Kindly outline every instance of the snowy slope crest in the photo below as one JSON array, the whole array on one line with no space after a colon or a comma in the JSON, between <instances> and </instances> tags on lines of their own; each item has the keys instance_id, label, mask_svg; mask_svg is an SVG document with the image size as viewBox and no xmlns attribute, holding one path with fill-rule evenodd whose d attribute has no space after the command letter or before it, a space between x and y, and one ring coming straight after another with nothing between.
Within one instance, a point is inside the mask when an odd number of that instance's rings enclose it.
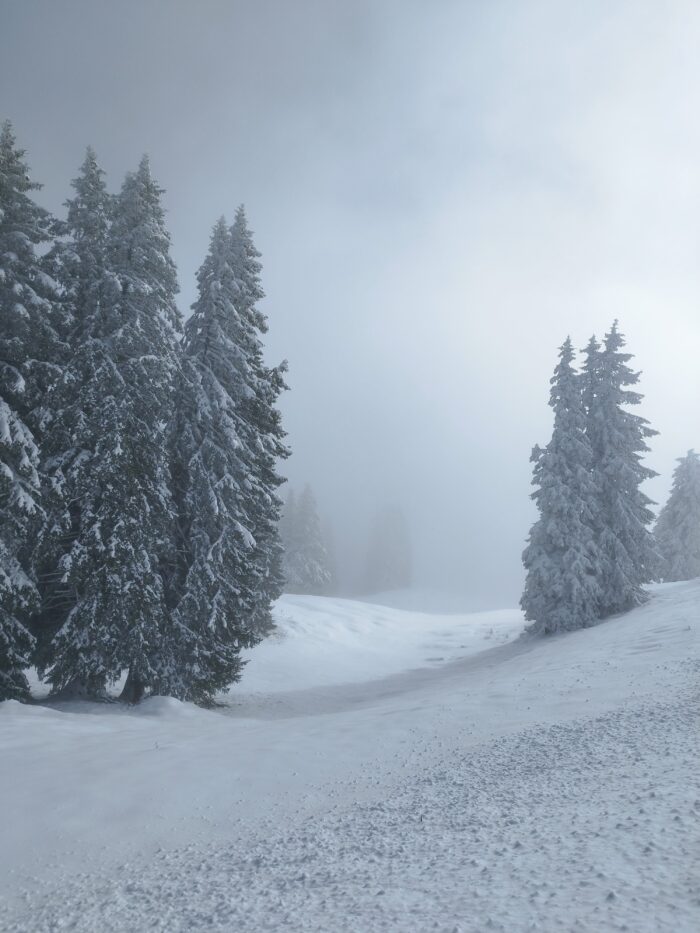
<instances>
[{"instance_id":1,"label":"snowy slope crest","mask_svg":"<svg viewBox=\"0 0 700 933\"><path fill-rule=\"evenodd\" d=\"M510 641L522 634L524 622L518 610L503 610L477 613L440 615L409 611L352 600L312 596L286 596L278 601L274 615L277 628L274 634L248 654L249 661L240 684L233 688L234 694L255 692L274 693L347 683L357 683L420 668L457 660Z\"/></svg>"}]
</instances>

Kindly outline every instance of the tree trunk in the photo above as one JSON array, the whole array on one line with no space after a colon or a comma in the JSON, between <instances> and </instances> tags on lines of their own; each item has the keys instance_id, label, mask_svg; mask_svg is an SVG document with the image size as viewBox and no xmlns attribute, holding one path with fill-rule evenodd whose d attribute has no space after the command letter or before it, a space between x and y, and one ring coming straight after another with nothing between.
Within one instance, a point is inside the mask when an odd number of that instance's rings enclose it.
<instances>
[{"instance_id":1,"label":"tree trunk","mask_svg":"<svg viewBox=\"0 0 700 933\"><path fill-rule=\"evenodd\" d=\"M134 705L140 702L144 695L145 689L145 685L142 681L132 674L130 669L124 687L120 696L121 701Z\"/></svg>"}]
</instances>

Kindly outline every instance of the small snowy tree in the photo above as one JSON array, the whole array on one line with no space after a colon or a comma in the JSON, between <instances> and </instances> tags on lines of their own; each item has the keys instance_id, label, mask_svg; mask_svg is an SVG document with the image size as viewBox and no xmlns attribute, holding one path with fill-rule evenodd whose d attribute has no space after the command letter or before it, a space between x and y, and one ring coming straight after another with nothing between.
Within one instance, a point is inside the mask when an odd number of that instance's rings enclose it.
<instances>
[{"instance_id":1,"label":"small snowy tree","mask_svg":"<svg viewBox=\"0 0 700 933\"><path fill-rule=\"evenodd\" d=\"M371 529L367 558L365 590L370 593L406 588L411 585L412 573L412 562L410 538L407 524L403 511L396 505L378 510Z\"/></svg>"},{"instance_id":2,"label":"small snowy tree","mask_svg":"<svg viewBox=\"0 0 700 933\"><path fill-rule=\"evenodd\" d=\"M528 545L523 554L523 561L527 574L521 603L532 632L553 633L577 629L590 625L598 618L600 595L598 576L600 562L595 533L595 512L596 492L591 475L592 453L586 434L586 418L582 403L579 378L573 367L574 351L568 337L560 349L559 362L551 380L550 405L555 413L552 438L546 448L535 447L531 460L535 463L533 483L537 488L532 495L539 512L539 517L530 532Z\"/></svg>"},{"instance_id":3,"label":"small snowy tree","mask_svg":"<svg viewBox=\"0 0 700 933\"><path fill-rule=\"evenodd\" d=\"M34 203L29 193L40 186L31 181L23 150L17 148L11 125L5 122L0 133L0 699L27 699L28 687L23 670L28 666L33 640L25 622L38 603L32 546L41 512L38 450L35 435L41 423L40 406L44 392L54 375L60 356L58 335L54 327L54 286L37 255L36 247L51 240L49 215Z\"/></svg>"},{"instance_id":4,"label":"small snowy tree","mask_svg":"<svg viewBox=\"0 0 700 933\"><path fill-rule=\"evenodd\" d=\"M629 406L640 405L643 396L627 387L638 384L640 374L630 369L631 354L623 352L625 342L615 322L600 348L594 339L587 346L582 385L587 417L586 433L592 450L592 476L596 491L597 540L600 553L600 613L602 617L633 608L648 599L643 586L656 576L658 558L649 526L654 516L650 509L651 501L641 490L641 483L657 474L642 464L642 455L649 450L645 440L656 434L645 419L627 410Z\"/></svg>"},{"instance_id":5,"label":"small snowy tree","mask_svg":"<svg viewBox=\"0 0 700 933\"><path fill-rule=\"evenodd\" d=\"M316 503L311 487L307 484L297 501L291 492L285 512L289 523L285 536L285 558L284 565L287 591L292 593L319 594L326 592L331 581L331 576Z\"/></svg>"},{"instance_id":6,"label":"small snowy tree","mask_svg":"<svg viewBox=\"0 0 700 933\"><path fill-rule=\"evenodd\" d=\"M657 548L661 558L660 578L668 582L692 579L700 576L700 456L691 449L678 463L673 476L673 484L667 503L660 512L654 531Z\"/></svg>"},{"instance_id":7,"label":"small snowy tree","mask_svg":"<svg viewBox=\"0 0 700 933\"><path fill-rule=\"evenodd\" d=\"M82 438L88 452L85 477L76 479L82 489L80 533L60 563L66 586L74 593L75 602L53 641L48 678L57 691L76 681L97 686L106 681L116 681L126 668L128 675L122 698L137 702L146 690L169 693L177 672L175 645L189 635L173 631L166 607L163 574L174 561L174 513L170 496L166 430L172 403L172 387L178 364L179 314L174 303L177 285L161 203L161 190L151 176L148 160L144 157L137 171L128 175L116 201L106 246L106 275L91 331L92 335L80 405L88 420Z\"/></svg>"}]
</instances>

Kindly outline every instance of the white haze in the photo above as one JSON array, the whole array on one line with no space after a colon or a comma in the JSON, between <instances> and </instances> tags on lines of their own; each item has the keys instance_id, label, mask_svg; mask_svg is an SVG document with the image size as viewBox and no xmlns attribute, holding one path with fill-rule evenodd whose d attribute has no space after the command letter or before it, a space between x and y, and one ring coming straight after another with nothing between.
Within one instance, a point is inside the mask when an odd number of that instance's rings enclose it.
<instances>
[{"instance_id":1,"label":"white haze","mask_svg":"<svg viewBox=\"0 0 700 933\"><path fill-rule=\"evenodd\" d=\"M466 592L472 606L513 606L521 585L520 551L531 520L529 448L549 438L548 382L559 345L568 332L579 347L618 317L643 374L644 413L660 432L648 462L662 474L648 489L662 501L676 457L700 443L700 120L700 6L692 2L398 2L273 2L34 0L22 3L0 2L0 118L12 118L36 178L46 184L39 200L59 213L87 143L93 144L114 188L146 149L164 188L185 311L194 297L194 272L203 258L213 220L245 200L265 265L270 361L289 358L291 390L283 404L293 455L286 471L295 485L312 482L323 513L331 518L346 579L353 577L374 507L388 501L403 504L414 536L416 584Z\"/></svg>"}]
</instances>

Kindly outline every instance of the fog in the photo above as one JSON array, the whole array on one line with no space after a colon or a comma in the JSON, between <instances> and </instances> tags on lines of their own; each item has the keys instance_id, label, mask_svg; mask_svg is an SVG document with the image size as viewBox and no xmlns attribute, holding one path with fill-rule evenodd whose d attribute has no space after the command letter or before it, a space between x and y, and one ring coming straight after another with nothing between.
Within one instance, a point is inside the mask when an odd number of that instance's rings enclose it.
<instances>
[{"instance_id":1,"label":"fog","mask_svg":"<svg viewBox=\"0 0 700 933\"><path fill-rule=\"evenodd\" d=\"M264 261L269 360L289 359L289 386L282 405L293 454L284 471L296 487L311 482L324 519L331 520L342 577L349 589L361 565L369 526L376 507L390 502L402 506L412 533L415 584L460 593L471 606L513 606L522 585L520 555L532 517L529 448L549 438L548 380L567 333L579 347L618 317L642 375L643 413L660 432L648 461L661 475L649 484L649 495L663 502L676 456L700 444L700 58L700 6L692 2L415 2L411 0L196 2L4 1L0 3L0 118L11 118L37 180L45 184L37 199L58 214L88 143L94 146L114 190L146 150L165 197L181 288L180 307L187 313L213 221L244 201Z\"/></svg>"}]
</instances>

